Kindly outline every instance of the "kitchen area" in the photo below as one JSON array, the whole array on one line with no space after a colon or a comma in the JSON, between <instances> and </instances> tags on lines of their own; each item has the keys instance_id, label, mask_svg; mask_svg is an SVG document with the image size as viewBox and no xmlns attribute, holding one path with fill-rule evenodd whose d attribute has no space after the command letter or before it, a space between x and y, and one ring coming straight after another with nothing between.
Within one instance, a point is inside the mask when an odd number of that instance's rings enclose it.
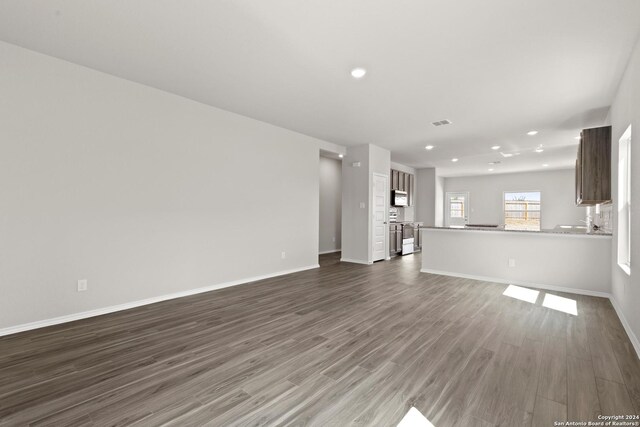
<instances>
[{"instance_id":1,"label":"kitchen area","mask_svg":"<svg viewBox=\"0 0 640 427\"><path fill-rule=\"evenodd\" d=\"M544 187L544 174L535 175L539 198L533 203L537 228L523 227L516 222L510 227L508 214L523 212L516 210L510 213L512 206L523 203L518 200L505 200L502 215L503 223L498 225L472 221L459 225L423 227L419 234L431 243L422 250L422 272L592 295L603 296L607 295L612 266L611 199L611 126L585 129L581 132L574 170L560 171L547 179L554 188ZM583 217L567 224L558 219L572 212ZM491 198L487 195L471 189L469 201ZM473 205L459 209L466 222L467 212L473 217ZM511 189L517 179L513 175L505 185ZM458 207L448 204L454 213ZM472 181L464 181L464 185L470 186Z\"/></svg>"},{"instance_id":2,"label":"kitchen area","mask_svg":"<svg viewBox=\"0 0 640 427\"><path fill-rule=\"evenodd\" d=\"M421 251L422 247L422 241L420 229L425 223L415 221L415 175L410 173L394 169L390 170L390 188L391 192L389 212L389 256L392 257L406 255Z\"/></svg>"}]
</instances>

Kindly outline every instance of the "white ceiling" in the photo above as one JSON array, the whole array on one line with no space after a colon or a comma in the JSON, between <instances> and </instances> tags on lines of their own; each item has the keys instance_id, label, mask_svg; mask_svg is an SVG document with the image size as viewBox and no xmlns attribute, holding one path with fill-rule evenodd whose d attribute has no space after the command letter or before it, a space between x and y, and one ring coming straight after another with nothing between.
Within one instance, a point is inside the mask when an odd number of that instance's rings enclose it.
<instances>
[{"instance_id":1,"label":"white ceiling","mask_svg":"<svg viewBox=\"0 0 640 427\"><path fill-rule=\"evenodd\" d=\"M540 169L544 162L552 169L572 166L580 128L604 125L612 99L640 30L640 0L393 0L228 0L198 1L138 0L101 1L73 0L3 0L0 4L0 39L8 42L342 145L372 143L392 150L392 160L415 167L437 166L445 176L487 173L489 160L503 160L493 173ZM365 67L369 73L358 82L348 72L355 66ZM501 144L504 152L521 153L506 160L488 147ZM452 125L433 128L431 121L451 119ZM545 146L542 154L532 152L539 143ZM540 132L532 138L525 133L533 128ZM430 152L423 149L428 143L437 146ZM451 157L461 159L453 165Z\"/></svg>"}]
</instances>

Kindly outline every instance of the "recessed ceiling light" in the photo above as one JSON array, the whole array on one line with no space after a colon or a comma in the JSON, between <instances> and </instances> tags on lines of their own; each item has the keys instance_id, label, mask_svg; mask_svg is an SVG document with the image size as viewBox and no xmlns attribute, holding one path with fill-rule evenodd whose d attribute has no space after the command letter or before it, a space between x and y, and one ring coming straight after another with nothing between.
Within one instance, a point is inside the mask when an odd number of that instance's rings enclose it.
<instances>
[{"instance_id":1,"label":"recessed ceiling light","mask_svg":"<svg viewBox=\"0 0 640 427\"><path fill-rule=\"evenodd\" d=\"M426 148L424 149L429 150L431 150L435 147L432 145L428 145L424 147Z\"/></svg>"},{"instance_id":2,"label":"recessed ceiling light","mask_svg":"<svg viewBox=\"0 0 640 427\"><path fill-rule=\"evenodd\" d=\"M548 164L544 163L546 164L542 164L542 167L547 167L550 165Z\"/></svg>"},{"instance_id":3,"label":"recessed ceiling light","mask_svg":"<svg viewBox=\"0 0 640 427\"><path fill-rule=\"evenodd\" d=\"M459 159L457 158L452 158L451 161L454 162L458 162Z\"/></svg>"},{"instance_id":4,"label":"recessed ceiling light","mask_svg":"<svg viewBox=\"0 0 640 427\"><path fill-rule=\"evenodd\" d=\"M358 79L360 79L364 77L367 71L363 68L359 67L351 70L351 74L353 78Z\"/></svg>"},{"instance_id":5,"label":"recessed ceiling light","mask_svg":"<svg viewBox=\"0 0 640 427\"><path fill-rule=\"evenodd\" d=\"M527 135L532 136L537 134L539 132L535 130L530 130L532 131L527 132Z\"/></svg>"},{"instance_id":6,"label":"recessed ceiling light","mask_svg":"<svg viewBox=\"0 0 640 427\"><path fill-rule=\"evenodd\" d=\"M344 154L339 154L339 158L343 158L344 156Z\"/></svg>"},{"instance_id":7,"label":"recessed ceiling light","mask_svg":"<svg viewBox=\"0 0 640 427\"><path fill-rule=\"evenodd\" d=\"M493 168L489 168L489 169L487 170L491 172L495 170Z\"/></svg>"},{"instance_id":8,"label":"recessed ceiling light","mask_svg":"<svg viewBox=\"0 0 640 427\"><path fill-rule=\"evenodd\" d=\"M537 153L541 153L545 150L540 146L538 147L534 150Z\"/></svg>"},{"instance_id":9,"label":"recessed ceiling light","mask_svg":"<svg viewBox=\"0 0 640 427\"><path fill-rule=\"evenodd\" d=\"M497 145L495 145L490 148L493 150L497 150L501 148L501 146Z\"/></svg>"},{"instance_id":10,"label":"recessed ceiling light","mask_svg":"<svg viewBox=\"0 0 640 427\"><path fill-rule=\"evenodd\" d=\"M503 152L500 153L503 157L508 158L513 156L513 154L511 153L501 153Z\"/></svg>"}]
</instances>

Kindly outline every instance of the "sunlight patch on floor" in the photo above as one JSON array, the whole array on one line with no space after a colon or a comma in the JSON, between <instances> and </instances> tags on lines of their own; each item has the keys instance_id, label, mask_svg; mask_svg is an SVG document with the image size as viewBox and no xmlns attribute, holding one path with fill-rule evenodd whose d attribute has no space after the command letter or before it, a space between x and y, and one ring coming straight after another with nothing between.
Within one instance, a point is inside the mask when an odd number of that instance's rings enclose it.
<instances>
[{"instance_id":1,"label":"sunlight patch on floor","mask_svg":"<svg viewBox=\"0 0 640 427\"><path fill-rule=\"evenodd\" d=\"M513 285L509 285L503 293L503 295L520 300L534 304L536 303L539 293L539 291Z\"/></svg>"},{"instance_id":2,"label":"sunlight patch on floor","mask_svg":"<svg viewBox=\"0 0 640 427\"><path fill-rule=\"evenodd\" d=\"M414 407L411 407L410 409L397 426L398 427L434 427L434 425L418 410Z\"/></svg>"},{"instance_id":3,"label":"sunlight patch on floor","mask_svg":"<svg viewBox=\"0 0 640 427\"><path fill-rule=\"evenodd\" d=\"M571 299L558 296L550 294L546 294L543 301L543 306L552 309L556 310L573 315L577 316L577 304L576 300Z\"/></svg>"}]
</instances>

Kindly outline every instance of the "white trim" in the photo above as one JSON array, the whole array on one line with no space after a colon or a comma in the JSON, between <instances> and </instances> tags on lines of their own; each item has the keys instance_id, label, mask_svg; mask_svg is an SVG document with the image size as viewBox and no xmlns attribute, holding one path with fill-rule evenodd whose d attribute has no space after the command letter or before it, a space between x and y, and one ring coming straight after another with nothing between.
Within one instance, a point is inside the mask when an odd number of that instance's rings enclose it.
<instances>
[{"instance_id":1,"label":"white trim","mask_svg":"<svg viewBox=\"0 0 640 427\"><path fill-rule=\"evenodd\" d=\"M629 277L631 274L630 265L628 264L624 264L618 263L618 267L623 270L623 272L627 274Z\"/></svg>"},{"instance_id":2,"label":"white trim","mask_svg":"<svg viewBox=\"0 0 640 427\"><path fill-rule=\"evenodd\" d=\"M0 329L0 336L4 336L26 331L88 318L151 304L167 300L179 298L229 287L294 273L312 269L319 268L319 264L315 264L304 267L276 272L217 284L185 291L178 292L112 306L97 309L58 317L9 327Z\"/></svg>"},{"instance_id":3,"label":"white trim","mask_svg":"<svg viewBox=\"0 0 640 427\"><path fill-rule=\"evenodd\" d=\"M317 253L320 255L328 254L330 253L341 252L341 249L333 249L335 250L330 250L324 251Z\"/></svg>"},{"instance_id":4,"label":"white trim","mask_svg":"<svg viewBox=\"0 0 640 427\"><path fill-rule=\"evenodd\" d=\"M544 285L521 281L509 280L492 277L487 277L460 273L456 273L427 269L421 269L419 272L465 278L483 281L507 284L511 284L547 290L606 298L610 300L634 348L639 359L640 359L640 341L634 333L617 302L611 294L604 292L595 291L549 285Z\"/></svg>"},{"instance_id":5,"label":"white trim","mask_svg":"<svg viewBox=\"0 0 640 427\"><path fill-rule=\"evenodd\" d=\"M640 359L640 341L636 335L635 335L622 310L615 299L612 294L609 298L631 342L634 348L639 359Z\"/></svg>"},{"instance_id":6,"label":"white trim","mask_svg":"<svg viewBox=\"0 0 640 427\"><path fill-rule=\"evenodd\" d=\"M360 260L353 259L347 258L341 258L340 261L343 262L355 263L357 264L370 265L374 263L372 262L371 262Z\"/></svg>"},{"instance_id":7,"label":"white trim","mask_svg":"<svg viewBox=\"0 0 640 427\"><path fill-rule=\"evenodd\" d=\"M609 298L610 294L605 292L586 290L577 288L573 288L551 285L547 285L523 281L506 279L501 278L480 276L461 273L457 273L427 269L420 269L421 272L426 273L473 279L483 281L507 284L512 284L529 287L560 292L564 292L597 297Z\"/></svg>"},{"instance_id":8,"label":"white trim","mask_svg":"<svg viewBox=\"0 0 640 427\"><path fill-rule=\"evenodd\" d=\"M384 221L384 254L383 258L375 261L385 260L387 255L389 252L389 211L388 207L390 206L390 192L386 190L390 189L390 178L389 174L384 174L376 172L372 172L370 191L370 218L371 218L369 234L369 247L370 247L368 264L373 264L373 240L375 224L374 217L375 219L375 195L373 191L373 187L376 177L380 178L384 178L385 183L385 187L384 206L388 206L385 208Z\"/></svg>"}]
</instances>

